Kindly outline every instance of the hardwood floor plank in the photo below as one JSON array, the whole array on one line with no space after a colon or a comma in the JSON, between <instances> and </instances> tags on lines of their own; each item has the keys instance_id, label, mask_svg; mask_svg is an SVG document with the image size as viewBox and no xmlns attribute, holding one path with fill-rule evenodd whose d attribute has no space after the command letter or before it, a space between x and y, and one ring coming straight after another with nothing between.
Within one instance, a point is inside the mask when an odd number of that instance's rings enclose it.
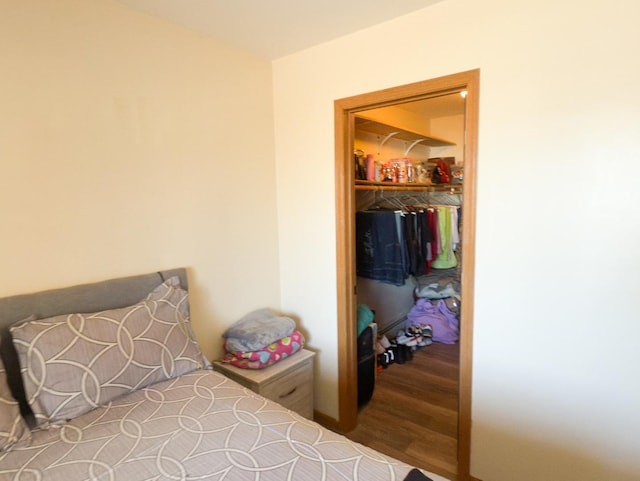
<instances>
[{"instance_id":1,"label":"hardwood floor plank","mask_svg":"<svg viewBox=\"0 0 640 481\"><path fill-rule=\"evenodd\" d=\"M377 376L373 397L369 403L360 410L356 429L345 435L349 438L400 460L443 476L455 481L457 468L458 388L459 358L459 346L434 343L415 352L412 360L402 364L392 364Z\"/></svg>"}]
</instances>

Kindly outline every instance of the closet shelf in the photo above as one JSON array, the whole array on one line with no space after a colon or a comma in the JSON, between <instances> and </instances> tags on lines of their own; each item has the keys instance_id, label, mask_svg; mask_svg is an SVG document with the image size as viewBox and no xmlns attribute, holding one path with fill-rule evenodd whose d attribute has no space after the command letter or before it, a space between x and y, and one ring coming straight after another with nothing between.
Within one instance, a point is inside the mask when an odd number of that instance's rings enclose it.
<instances>
[{"instance_id":1,"label":"closet shelf","mask_svg":"<svg viewBox=\"0 0 640 481\"><path fill-rule=\"evenodd\" d=\"M374 190L393 191L426 191L439 192L462 193L462 185L444 184L403 183L379 182L360 180L355 180L355 190L358 191Z\"/></svg>"},{"instance_id":2,"label":"closet shelf","mask_svg":"<svg viewBox=\"0 0 640 481\"><path fill-rule=\"evenodd\" d=\"M412 131L392 126L370 119L360 116L355 116L355 128L360 131L374 134L384 136L382 143L386 142L390 138L406 141L411 143L411 147L419 143L434 147L447 146L453 146L457 144L443 139L422 135Z\"/></svg>"}]
</instances>

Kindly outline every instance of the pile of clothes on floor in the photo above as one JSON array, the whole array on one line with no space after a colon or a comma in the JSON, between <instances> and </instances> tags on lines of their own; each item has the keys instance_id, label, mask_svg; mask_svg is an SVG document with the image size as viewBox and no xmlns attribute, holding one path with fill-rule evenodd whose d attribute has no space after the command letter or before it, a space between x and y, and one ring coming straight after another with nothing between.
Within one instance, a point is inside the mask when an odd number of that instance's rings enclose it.
<instances>
[{"instance_id":1,"label":"pile of clothes on floor","mask_svg":"<svg viewBox=\"0 0 640 481\"><path fill-rule=\"evenodd\" d=\"M433 341L449 344L457 343L459 336L459 319L461 303L460 282L452 275L448 275L444 272L436 276L425 276L418 279L419 285L415 290L416 303L407 315L406 328L428 324L432 326Z\"/></svg>"},{"instance_id":2,"label":"pile of clothes on floor","mask_svg":"<svg viewBox=\"0 0 640 481\"><path fill-rule=\"evenodd\" d=\"M221 362L241 368L252 369L261 369L272 365L303 349L305 342L304 336L297 329L295 321L289 317L277 315L267 308L263 308L252 312L244 316L233 324L223 333L224 340L223 347L226 352Z\"/></svg>"},{"instance_id":3,"label":"pile of clothes on floor","mask_svg":"<svg viewBox=\"0 0 640 481\"><path fill-rule=\"evenodd\" d=\"M402 364L412 359L414 351L435 342L450 344L456 343L459 338L459 320L461 299L459 283L455 277L446 275L446 271L437 274L422 277L415 291L416 302L407 314L404 328L397 332L394 337L383 335L378 337L375 347L377 358L378 370L384 369L389 365L395 363Z\"/></svg>"},{"instance_id":4,"label":"pile of clothes on floor","mask_svg":"<svg viewBox=\"0 0 640 481\"><path fill-rule=\"evenodd\" d=\"M409 326L405 329L398 331L395 337L390 339L384 334L378 337L375 346L375 351L377 355L377 361L378 371L385 369L391 364L397 363L402 364L412 359L415 351L429 345L433 342L433 335L432 326L428 324L421 324Z\"/></svg>"}]
</instances>

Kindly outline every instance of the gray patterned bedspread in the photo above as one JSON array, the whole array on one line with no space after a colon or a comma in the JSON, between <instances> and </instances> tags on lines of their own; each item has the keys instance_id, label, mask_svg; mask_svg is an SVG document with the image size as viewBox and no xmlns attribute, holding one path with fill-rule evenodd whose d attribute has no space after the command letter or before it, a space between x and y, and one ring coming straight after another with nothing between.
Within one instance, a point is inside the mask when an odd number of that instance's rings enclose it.
<instances>
[{"instance_id":1,"label":"gray patterned bedspread","mask_svg":"<svg viewBox=\"0 0 640 481\"><path fill-rule=\"evenodd\" d=\"M208 370L199 370L127 395L57 427L34 431L30 445L0 454L0 479L20 481L51 480L71 481L82 480L108 481L167 480L281 481L290 480L309 481L330 480L373 481L402 480L410 473L411 467L351 441L295 414L255 394L216 372Z\"/></svg>"}]
</instances>

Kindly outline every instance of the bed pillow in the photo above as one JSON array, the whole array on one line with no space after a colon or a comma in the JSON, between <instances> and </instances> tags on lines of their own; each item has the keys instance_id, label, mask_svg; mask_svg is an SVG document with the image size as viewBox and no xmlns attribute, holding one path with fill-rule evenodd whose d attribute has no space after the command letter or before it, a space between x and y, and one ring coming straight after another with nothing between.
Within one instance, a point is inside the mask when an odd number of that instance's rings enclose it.
<instances>
[{"instance_id":1,"label":"bed pillow","mask_svg":"<svg viewBox=\"0 0 640 481\"><path fill-rule=\"evenodd\" d=\"M14 400L10 391L4 366L0 359L0 452L8 450L15 445L21 444L28 441L30 437L30 432L25 423L20 413L18 402Z\"/></svg>"},{"instance_id":2,"label":"bed pillow","mask_svg":"<svg viewBox=\"0 0 640 481\"><path fill-rule=\"evenodd\" d=\"M180 287L178 277L173 277L153 290L145 299L132 306L86 314L70 314L26 322L12 327L11 331L20 362L27 399L35 415L37 424L62 422L76 417L119 396L158 382L210 365L202 353L191 330L189 316L188 293Z\"/></svg>"},{"instance_id":3,"label":"bed pillow","mask_svg":"<svg viewBox=\"0 0 640 481\"><path fill-rule=\"evenodd\" d=\"M259 350L240 352L230 351L226 343L223 345L227 351L221 362L241 368L252 369L261 369L272 365L286 358L295 353L304 347L305 341L304 337L299 331L295 330L291 335L277 341Z\"/></svg>"}]
</instances>

